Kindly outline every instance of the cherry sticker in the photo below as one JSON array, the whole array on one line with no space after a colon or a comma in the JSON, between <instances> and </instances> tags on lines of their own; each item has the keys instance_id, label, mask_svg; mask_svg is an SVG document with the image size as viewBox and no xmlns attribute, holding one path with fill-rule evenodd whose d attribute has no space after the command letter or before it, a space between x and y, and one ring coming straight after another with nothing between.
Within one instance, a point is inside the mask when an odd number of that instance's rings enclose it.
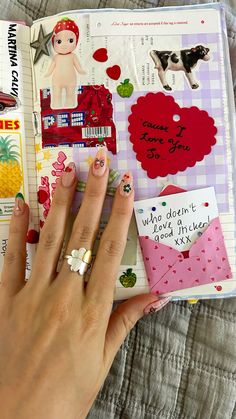
<instances>
[{"instance_id":1,"label":"cherry sticker","mask_svg":"<svg viewBox=\"0 0 236 419\"><path fill-rule=\"evenodd\" d=\"M215 137L217 130L214 124L214 120L209 116L207 112L196 107L182 108L175 102L173 97L159 92L157 93L148 93L147 95L139 97L136 104L131 107L131 113L129 117L129 124L130 140L133 145L133 149L136 154L137 159L150 178L162 177L182 171L189 167L193 166L211 152L211 148L217 142Z\"/></svg>"},{"instance_id":2,"label":"cherry sticker","mask_svg":"<svg viewBox=\"0 0 236 419\"><path fill-rule=\"evenodd\" d=\"M109 67L106 69L106 74L107 72L108 77L114 80L118 80L121 74L121 70L119 66L117 65L113 65L115 66Z\"/></svg>"},{"instance_id":3,"label":"cherry sticker","mask_svg":"<svg viewBox=\"0 0 236 419\"><path fill-rule=\"evenodd\" d=\"M93 55L94 60L98 61L99 62L106 62L108 59L107 49L105 48L100 48L96 50Z\"/></svg>"}]
</instances>

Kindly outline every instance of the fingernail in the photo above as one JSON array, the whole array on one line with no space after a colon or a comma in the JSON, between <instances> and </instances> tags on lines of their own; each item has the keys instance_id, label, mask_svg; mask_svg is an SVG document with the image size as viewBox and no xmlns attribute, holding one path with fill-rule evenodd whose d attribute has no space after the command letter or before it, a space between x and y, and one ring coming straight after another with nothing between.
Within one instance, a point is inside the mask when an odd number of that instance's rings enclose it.
<instances>
[{"instance_id":1,"label":"fingernail","mask_svg":"<svg viewBox=\"0 0 236 419\"><path fill-rule=\"evenodd\" d=\"M129 196L131 193L133 189L133 177L131 173L132 172L126 172L123 176L120 183L119 188L120 194L123 196Z\"/></svg>"},{"instance_id":2,"label":"fingernail","mask_svg":"<svg viewBox=\"0 0 236 419\"><path fill-rule=\"evenodd\" d=\"M160 298L160 299L153 302L146 306L144 310L144 314L148 314L156 312L162 309L171 299L171 297L167 297L163 298Z\"/></svg>"},{"instance_id":3,"label":"fingernail","mask_svg":"<svg viewBox=\"0 0 236 419\"><path fill-rule=\"evenodd\" d=\"M23 214L25 206L25 203L23 194L19 193L18 192L15 198L14 215L18 216Z\"/></svg>"},{"instance_id":4,"label":"fingernail","mask_svg":"<svg viewBox=\"0 0 236 419\"><path fill-rule=\"evenodd\" d=\"M20 192L18 192L15 197L16 198L20 198L24 201L25 201L24 198L23 194Z\"/></svg>"},{"instance_id":5,"label":"fingernail","mask_svg":"<svg viewBox=\"0 0 236 419\"><path fill-rule=\"evenodd\" d=\"M107 164L107 158L106 149L105 147L101 147L97 153L94 160L92 168L92 171L95 176L97 176L101 177L105 173Z\"/></svg>"},{"instance_id":6,"label":"fingernail","mask_svg":"<svg viewBox=\"0 0 236 419\"><path fill-rule=\"evenodd\" d=\"M72 161L65 169L65 170L62 175L61 178L62 185L65 187L71 187L75 179L76 173L76 168L74 163Z\"/></svg>"}]
</instances>

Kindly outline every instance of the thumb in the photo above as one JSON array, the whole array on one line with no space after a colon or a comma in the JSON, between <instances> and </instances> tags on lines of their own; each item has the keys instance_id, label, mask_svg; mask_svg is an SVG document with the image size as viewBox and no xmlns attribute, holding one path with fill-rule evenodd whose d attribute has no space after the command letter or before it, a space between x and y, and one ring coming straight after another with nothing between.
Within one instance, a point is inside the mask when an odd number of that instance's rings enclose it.
<instances>
[{"instance_id":1,"label":"thumb","mask_svg":"<svg viewBox=\"0 0 236 419\"><path fill-rule=\"evenodd\" d=\"M171 299L171 297L161 298L157 299L156 295L150 294L145 294L131 298L118 306L112 313L109 321L106 336L105 347L105 351L108 363L111 364L119 348L130 331L135 325L138 320L145 314L151 313L159 310L167 304Z\"/></svg>"}]
</instances>

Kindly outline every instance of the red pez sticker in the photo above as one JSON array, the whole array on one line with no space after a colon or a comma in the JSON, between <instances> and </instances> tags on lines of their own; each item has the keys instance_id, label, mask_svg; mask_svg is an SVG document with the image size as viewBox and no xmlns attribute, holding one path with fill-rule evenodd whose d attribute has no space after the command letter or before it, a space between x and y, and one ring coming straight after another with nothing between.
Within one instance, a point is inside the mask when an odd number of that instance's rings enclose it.
<instances>
[{"instance_id":1,"label":"red pez sticker","mask_svg":"<svg viewBox=\"0 0 236 419\"><path fill-rule=\"evenodd\" d=\"M179 171L183 171L188 167L192 167L199 161L203 160L204 156L211 152L211 148L216 142L215 136L217 129L214 124L214 120L209 116L207 112L196 107L182 108L175 102L172 96L168 96L162 93L150 93L139 98L136 104L131 107L131 113L129 117L129 124L130 140L133 145L133 149L137 156L137 160L141 162L142 167L147 173L150 178L155 178L159 176L164 177L170 174L175 174Z\"/></svg>"},{"instance_id":2,"label":"red pez sticker","mask_svg":"<svg viewBox=\"0 0 236 419\"><path fill-rule=\"evenodd\" d=\"M90 86L79 86L77 94L78 100L78 105L72 109L51 109L50 102L51 94L50 89L40 89L41 110L42 140L42 147L70 146L75 145L81 147L92 147L105 145L109 151L116 155L116 130L113 118L112 93L102 85L97 86L92 85Z\"/></svg>"}]
</instances>

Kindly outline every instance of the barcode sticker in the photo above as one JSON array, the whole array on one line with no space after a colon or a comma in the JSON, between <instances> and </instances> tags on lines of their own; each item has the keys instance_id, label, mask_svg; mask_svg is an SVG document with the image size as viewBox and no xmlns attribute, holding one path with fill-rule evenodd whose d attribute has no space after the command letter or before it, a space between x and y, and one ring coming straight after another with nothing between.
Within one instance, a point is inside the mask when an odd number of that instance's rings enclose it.
<instances>
[{"instance_id":1,"label":"barcode sticker","mask_svg":"<svg viewBox=\"0 0 236 419\"><path fill-rule=\"evenodd\" d=\"M107 137L111 137L111 127L109 126L102 126L100 127L83 127L82 130L82 138L92 138Z\"/></svg>"}]
</instances>

